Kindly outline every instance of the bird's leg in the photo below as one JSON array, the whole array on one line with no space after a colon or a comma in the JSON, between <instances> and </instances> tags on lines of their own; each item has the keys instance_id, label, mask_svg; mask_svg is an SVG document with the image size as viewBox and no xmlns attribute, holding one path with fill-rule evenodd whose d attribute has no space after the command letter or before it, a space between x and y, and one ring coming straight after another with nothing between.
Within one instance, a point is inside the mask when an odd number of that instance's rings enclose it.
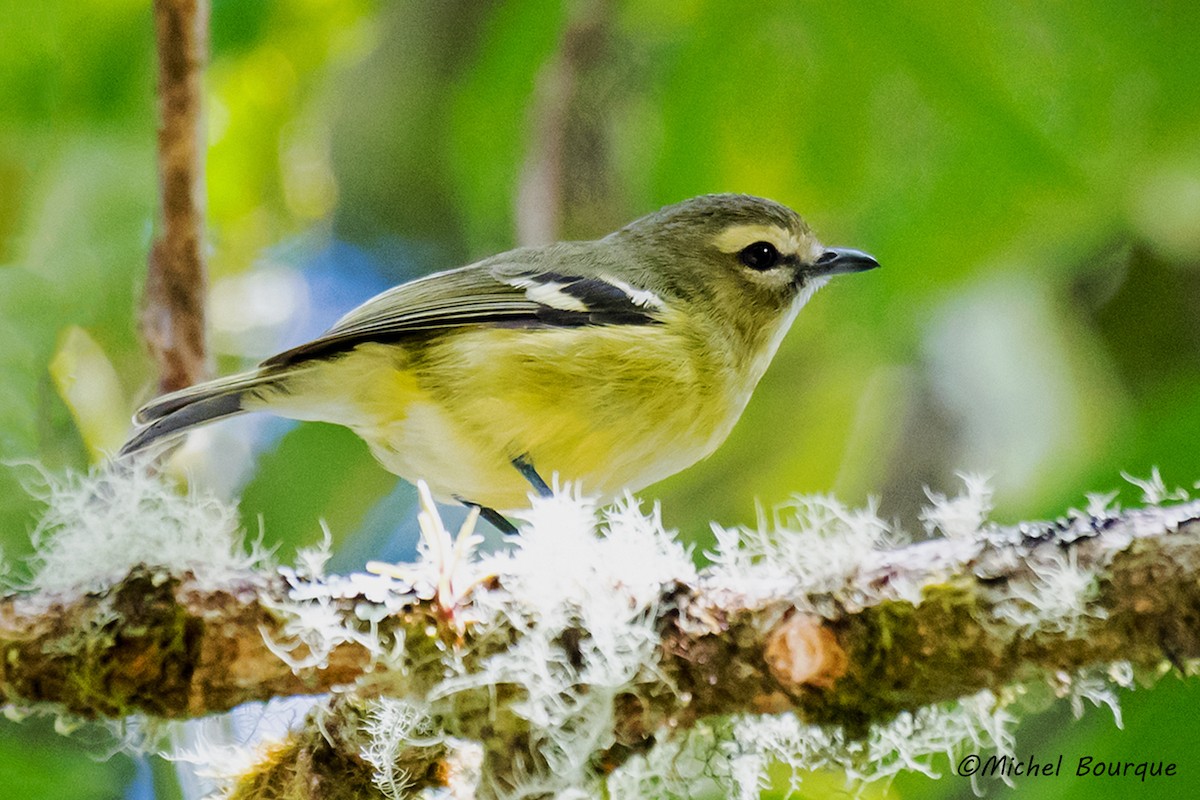
<instances>
[{"instance_id":1,"label":"bird's leg","mask_svg":"<svg viewBox=\"0 0 1200 800\"><path fill-rule=\"evenodd\" d=\"M505 535L514 535L518 533L517 527L496 510L456 496L455 499L468 508L475 508L479 510L479 515Z\"/></svg>"},{"instance_id":2,"label":"bird's leg","mask_svg":"<svg viewBox=\"0 0 1200 800\"><path fill-rule=\"evenodd\" d=\"M544 497L552 496L553 492L550 487L537 472L526 454L512 459L511 463L530 484L538 495ZM517 527L496 510L456 495L456 500L468 507L478 508L480 516L495 527L502 533L506 535L514 535L518 533Z\"/></svg>"},{"instance_id":3,"label":"bird's leg","mask_svg":"<svg viewBox=\"0 0 1200 800\"><path fill-rule=\"evenodd\" d=\"M527 455L523 455L512 459L512 464L531 485L537 494L542 497L550 497L553 493L550 487L538 473Z\"/></svg>"},{"instance_id":4,"label":"bird's leg","mask_svg":"<svg viewBox=\"0 0 1200 800\"><path fill-rule=\"evenodd\" d=\"M477 506L480 510L480 516L499 530L503 535L514 535L518 533L516 526L505 517L497 511L489 507Z\"/></svg>"}]
</instances>

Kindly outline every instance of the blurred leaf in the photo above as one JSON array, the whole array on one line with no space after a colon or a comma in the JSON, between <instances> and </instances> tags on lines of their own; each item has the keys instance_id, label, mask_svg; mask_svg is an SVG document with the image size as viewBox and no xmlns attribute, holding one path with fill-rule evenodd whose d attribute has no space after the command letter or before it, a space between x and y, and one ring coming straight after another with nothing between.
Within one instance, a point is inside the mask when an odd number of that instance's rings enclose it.
<instances>
[{"instance_id":1,"label":"blurred leaf","mask_svg":"<svg viewBox=\"0 0 1200 800\"><path fill-rule=\"evenodd\" d=\"M71 326L61 335L58 349L50 363L50 373L61 396L71 411L92 459L99 460L107 457L118 450L125 439L129 427L126 412L128 404L113 366L99 345L79 326Z\"/></svg>"},{"instance_id":2,"label":"blurred leaf","mask_svg":"<svg viewBox=\"0 0 1200 800\"><path fill-rule=\"evenodd\" d=\"M209 144L207 174L210 215L216 231L210 269L217 275L244 270L266 250L329 214L338 191L332 167L330 107L334 101L325 82L369 53L377 39L375 19L369 13L374 5L364 0L310 0L284 3L277 0L217 2L211 20L214 56L209 72Z\"/></svg>"},{"instance_id":3,"label":"blurred leaf","mask_svg":"<svg viewBox=\"0 0 1200 800\"><path fill-rule=\"evenodd\" d=\"M0 782L6 797L23 800L114 800L122 795L124 787L133 776L133 765L127 757L117 756L101 761L83 751L79 744L53 732L50 719L28 719L18 725L7 720L0 720Z\"/></svg>"},{"instance_id":4,"label":"blurred leaf","mask_svg":"<svg viewBox=\"0 0 1200 800\"><path fill-rule=\"evenodd\" d=\"M279 4L271 0L212 0L210 20L212 50L219 56L229 56L251 48L269 33L272 13Z\"/></svg>"},{"instance_id":5,"label":"blurred leaf","mask_svg":"<svg viewBox=\"0 0 1200 800\"><path fill-rule=\"evenodd\" d=\"M19 268L0 268L0 451L8 458L32 455L37 449L38 431L35 387L41 378L41 372L53 351L55 291L54 286Z\"/></svg>"},{"instance_id":6,"label":"blurred leaf","mask_svg":"<svg viewBox=\"0 0 1200 800\"><path fill-rule=\"evenodd\" d=\"M54 396L45 367L53 352L57 331L55 325L58 293L53 285L18 267L0 267L0 546L6 558L11 559L29 550L28 532L32 525L36 504L21 484L19 472L21 463L36 459L56 466L72 451L75 444L72 431L65 436L57 405L46 402L47 395Z\"/></svg>"},{"instance_id":7,"label":"blurred leaf","mask_svg":"<svg viewBox=\"0 0 1200 800\"><path fill-rule=\"evenodd\" d=\"M566 8L562 3L501 3L492 9L469 69L453 96L451 142L448 165L460 188L456 199L462 205L471 252L477 256L511 248L514 239L513 210L518 174L527 142L528 104L538 73L553 54L566 18Z\"/></svg>"},{"instance_id":8,"label":"blurred leaf","mask_svg":"<svg viewBox=\"0 0 1200 800\"><path fill-rule=\"evenodd\" d=\"M71 2L7 3L0 13L6 46L0 49L0 108L4 108L8 125L27 124L40 133L48 118L78 125L116 120L127 121L127 115L149 99L153 85L148 78L152 54L152 18L149 4L124 0L79 0Z\"/></svg>"},{"instance_id":9,"label":"blurred leaf","mask_svg":"<svg viewBox=\"0 0 1200 800\"><path fill-rule=\"evenodd\" d=\"M305 423L295 428L280 441L276 449L261 456L255 476L243 491L240 506L244 528L252 533L259 529L259 520L265 526L267 547L282 544L277 556L286 562L293 557L296 548L310 546L321 542L321 522L327 524L336 544L360 525L372 506L394 486L396 479L376 464L361 441L344 427L317 423Z\"/></svg>"}]
</instances>

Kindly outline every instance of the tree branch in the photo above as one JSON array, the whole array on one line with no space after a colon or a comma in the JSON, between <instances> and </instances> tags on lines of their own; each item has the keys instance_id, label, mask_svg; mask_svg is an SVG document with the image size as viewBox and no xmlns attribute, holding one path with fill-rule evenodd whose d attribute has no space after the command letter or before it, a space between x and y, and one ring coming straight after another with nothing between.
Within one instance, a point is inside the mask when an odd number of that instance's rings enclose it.
<instances>
[{"instance_id":1,"label":"tree branch","mask_svg":"<svg viewBox=\"0 0 1200 800\"><path fill-rule=\"evenodd\" d=\"M819 586L763 591L779 581L764 563L738 574L739 586L714 572L662 584L645 629L658 638L645 668L615 688L588 684L596 640L607 633L587 627L585 612L555 635L542 659L570 672L571 698L609 691L612 723L590 758L596 773L609 772L671 731L681 731L712 715L794 712L804 722L838 726L854 737L902 712L1013 684L1118 661L1149 669L1200 657L1200 501L998 528L863 554ZM501 574L466 593L424 583L367 575L308 579L287 570L267 576L247 572L214 589L163 569L138 567L106 590L73 596L15 595L0 600L0 701L18 704L51 704L88 717L117 717L136 712L176 719L221 711L247 701L341 689L353 698L398 697L426 709L442 735L483 743L483 774L501 786L546 765L535 721L520 709L535 686L497 671L496 661L529 641L538 623L513 611L519 575ZM329 760L312 749L337 747L336 737L314 735L301 730L268 768L289 772ZM337 769L360 762L352 746ZM425 767L428 775L445 773L437 757Z\"/></svg>"},{"instance_id":2,"label":"tree branch","mask_svg":"<svg viewBox=\"0 0 1200 800\"><path fill-rule=\"evenodd\" d=\"M160 232L151 247L140 321L140 332L159 371L159 391L170 392L204 379L208 372L205 339L205 303L206 280L203 251L205 187L204 180L204 133L202 127L203 69L207 58L208 36L208 0L154 0L158 69L158 162L160 189Z\"/></svg>"},{"instance_id":3,"label":"tree branch","mask_svg":"<svg viewBox=\"0 0 1200 800\"><path fill-rule=\"evenodd\" d=\"M367 650L350 642L331 650L320 665L294 670L269 649L266 639L281 635L283 618L275 609L283 605L288 588L282 578L248 573L215 590L199 587L191 576L175 577L165 571L139 567L110 589L77 597L13 596L0 601L0 649L6 661L0 669L0 701L22 703L47 701L83 718L120 718L137 712L168 719L182 719L228 710L242 703L276 697L326 692L340 684L352 683L370 666Z\"/></svg>"}]
</instances>

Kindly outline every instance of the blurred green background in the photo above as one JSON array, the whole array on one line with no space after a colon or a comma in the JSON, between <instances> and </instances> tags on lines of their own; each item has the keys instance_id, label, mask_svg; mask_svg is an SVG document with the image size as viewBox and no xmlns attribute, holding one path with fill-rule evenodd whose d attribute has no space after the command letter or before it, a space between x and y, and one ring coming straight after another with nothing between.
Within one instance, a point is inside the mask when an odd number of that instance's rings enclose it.
<instances>
[{"instance_id":1,"label":"blurred green background","mask_svg":"<svg viewBox=\"0 0 1200 800\"><path fill-rule=\"evenodd\" d=\"M599 235L664 204L713 190L762 194L798 208L827 242L870 250L885 269L835 283L806 308L729 442L710 460L642 493L662 501L667 523L704 548L710 520L739 525L794 492L833 492L851 504L879 497L882 513L914 529L925 487L954 492L958 469L992 475L999 520L1059 515L1089 492L1121 488L1121 470L1189 485L1200 475L1200 3L1020 3L621 2L513 3L344 0L212 0L212 62L207 74L208 184L212 340L220 372L232 371L319 331L351 306L390 284L526 242ZM0 458L0 543L10 561L25 555L37 505L21 487L24 460L79 470L122 441L131 412L154 382L133 325L155 213L153 24L147 0L0 0ZM248 527L289 548L316 540L324 518L339 541L342 566L411 548L413 492L376 467L363 445L342 429L253 419L206 430L179 457L198 483L241 501ZM1200 792L1200 748L1194 733L1200 688L1169 677L1153 690L1123 694L1124 731L1101 709L1076 722L1061 702L1021 727L1016 751L1179 762L1180 778L1152 787L1159 798ZM121 758L93 761L102 748L55 736L44 723L0 724L0 783L13 798L90 798L172 796L166 770ZM1121 797L1141 784L1066 778L984 787L987 796ZM893 797L970 797L966 779L901 778ZM841 790L829 780L808 783L813 797Z\"/></svg>"}]
</instances>

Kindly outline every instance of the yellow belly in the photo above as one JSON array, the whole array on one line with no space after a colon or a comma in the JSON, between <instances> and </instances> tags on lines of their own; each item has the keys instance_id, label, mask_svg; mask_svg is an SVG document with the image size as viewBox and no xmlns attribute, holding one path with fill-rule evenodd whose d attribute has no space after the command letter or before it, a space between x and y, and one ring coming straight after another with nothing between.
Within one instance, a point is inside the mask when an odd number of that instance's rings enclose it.
<instances>
[{"instance_id":1,"label":"yellow belly","mask_svg":"<svg viewBox=\"0 0 1200 800\"><path fill-rule=\"evenodd\" d=\"M439 500L466 500L504 511L527 506L531 487L510 462L525 456L544 479L576 482L587 493L609 499L625 489L636 490L685 468L713 451L727 437L759 376L741 375L726 364L706 363L704 349L670 338L665 326L616 326L604 329L496 329L460 332L412 346L369 344L296 376L281 393L263 396L260 406L285 416L334 422L349 426L365 440L384 467L409 481L425 480Z\"/></svg>"}]
</instances>

